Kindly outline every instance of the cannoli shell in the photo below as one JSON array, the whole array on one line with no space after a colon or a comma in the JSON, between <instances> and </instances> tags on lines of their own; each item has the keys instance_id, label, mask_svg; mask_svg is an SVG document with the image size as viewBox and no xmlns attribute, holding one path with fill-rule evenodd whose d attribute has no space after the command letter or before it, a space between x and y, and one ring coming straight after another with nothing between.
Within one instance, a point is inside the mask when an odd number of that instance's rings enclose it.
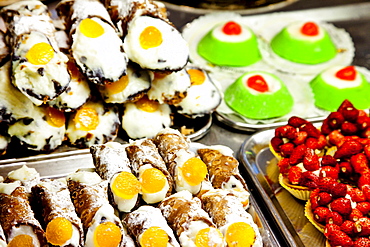
<instances>
[{"instance_id":1,"label":"cannoli shell","mask_svg":"<svg viewBox=\"0 0 370 247\"><path fill-rule=\"evenodd\" d=\"M55 191L50 190L42 184L35 185L32 189L33 194L37 199L43 209L42 214L44 220L45 226L54 219L58 217L62 217L68 220L79 230L80 234L80 244L82 247L84 240L84 234L81 221L79 217L77 216L74 205L73 205L68 188L65 184L57 180L45 180L51 183L53 187L59 189Z\"/></svg>"},{"instance_id":2,"label":"cannoli shell","mask_svg":"<svg viewBox=\"0 0 370 247\"><path fill-rule=\"evenodd\" d=\"M172 177L168 171L166 165L163 160L159 153L157 148L151 139L145 139L139 144L134 143L127 146L126 149L127 155L133 168L135 175L138 176L139 172L139 168L144 165L149 164L153 167L161 171L166 177L170 187L167 196L169 196L172 192L173 185L173 181Z\"/></svg>"},{"instance_id":3,"label":"cannoli shell","mask_svg":"<svg viewBox=\"0 0 370 247\"><path fill-rule=\"evenodd\" d=\"M124 147L114 148L109 146L105 144L99 145L94 145L90 147L90 152L91 152L95 168L95 170L103 180L110 180L115 174L122 171L126 171L131 172L130 163L128 158Z\"/></svg>"},{"instance_id":4,"label":"cannoli shell","mask_svg":"<svg viewBox=\"0 0 370 247\"><path fill-rule=\"evenodd\" d=\"M179 132L178 133L174 131L162 131L155 136L153 140L157 147L159 152L166 164L167 168L171 174L174 174L173 171L175 167L176 166L174 161L175 161L177 151L181 150L182 149L188 150L189 148L189 140L183 135Z\"/></svg>"},{"instance_id":5,"label":"cannoli shell","mask_svg":"<svg viewBox=\"0 0 370 247\"><path fill-rule=\"evenodd\" d=\"M239 164L238 160L231 156L223 155L220 151L212 149L204 149L198 149L198 154L203 161L207 166L211 181L212 185L215 189L221 189L223 184L229 181L232 176L236 177L243 185L246 190L247 186L244 180L241 176L238 168Z\"/></svg>"},{"instance_id":6,"label":"cannoli shell","mask_svg":"<svg viewBox=\"0 0 370 247\"><path fill-rule=\"evenodd\" d=\"M80 218L82 222L84 229L88 229L91 224L92 224L92 220L95 214L100 207L108 201L107 193L108 181L106 180L94 185L87 185L83 183L69 179L68 182L68 188L71 194L72 201L75 207L76 211Z\"/></svg>"},{"instance_id":7,"label":"cannoli shell","mask_svg":"<svg viewBox=\"0 0 370 247\"><path fill-rule=\"evenodd\" d=\"M47 243L44 232L39 221L35 217L34 213L31 208L28 198L28 195L24 188L20 186L15 189L10 195L4 193L0 193L0 223L3 228L5 234L7 238L11 235L13 228L22 225L27 225L32 227L34 232L37 236L39 240L41 246L47 246Z\"/></svg>"},{"instance_id":8,"label":"cannoli shell","mask_svg":"<svg viewBox=\"0 0 370 247\"><path fill-rule=\"evenodd\" d=\"M182 232L184 232L192 221L202 221L207 224L211 227L215 227L212 221L209 217L207 213L201 208L201 202L198 198L194 198L191 200L186 200L188 199L172 196L167 198L159 204L159 209L161 209L163 214L166 218L168 222L172 229L176 232L177 236L180 236Z\"/></svg>"}]
</instances>

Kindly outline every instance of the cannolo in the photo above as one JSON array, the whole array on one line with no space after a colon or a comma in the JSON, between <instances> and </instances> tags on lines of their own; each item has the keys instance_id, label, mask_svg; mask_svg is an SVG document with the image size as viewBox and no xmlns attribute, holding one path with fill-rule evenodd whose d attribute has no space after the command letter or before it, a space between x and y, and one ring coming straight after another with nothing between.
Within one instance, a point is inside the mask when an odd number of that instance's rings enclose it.
<instances>
[{"instance_id":1,"label":"cannolo","mask_svg":"<svg viewBox=\"0 0 370 247\"><path fill-rule=\"evenodd\" d=\"M173 24L169 21L164 13L162 5L157 2L149 0L111 0L106 1L112 17L115 22L121 29L124 42L124 49L129 59L138 64L143 68L153 70L157 70L171 72L181 70L187 64L189 56L189 51L187 43Z\"/></svg>"},{"instance_id":2,"label":"cannolo","mask_svg":"<svg viewBox=\"0 0 370 247\"><path fill-rule=\"evenodd\" d=\"M7 245L5 235L2 227L1 226L0 224L0 247L7 247Z\"/></svg>"},{"instance_id":3,"label":"cannolo","mask_svg":"<svg viewBox=\"0 0 370 247\"><path fill-rule=\"evenodd\" d=\"M154 137L159 131L167 127L171 126L172 122L172 114L170 106L167 104L161 104L157 101L148 99L147 95L145 95L136 102L128 102L124 104L124 112L122 118L122 128L127 134L131 139L150 138Z\"/></svg>"},{"instance_id":4,"label":"cannolo","mask_svg":"<svg viewBox=\"0 0 370 247\"><path fill-rule=\"evenodd\" d=\"M24 246L47 247L47 244L44 231L41 226L40 222L36 218L34 213L31 208L26 189L21 184L19 180L11 183L0 183L0 224L3 228L8 246L15 246L19 247Z\"/></svg>"},{"instance_id":5,"label":"cannolo","mask_svg":"<svg viewBox=\"0 0 370 247\"><path fill-rule=\"evenodd\" d=\"M105 246L101 244L109 242L109 246L117 246L121 247L126 246L135 246L131 237L127 234L127 230L123 226L120 220L116 215L113 207L109 203L107 192L108 180L102 180L97 173L89 171L78 171L78 172L71 174L67 177L67 182L71 195L72 201L75 207L76 211L82 222L85 234L85 246L88 247Z\"/></svg>"},{"instance_id":6,"label":"cannolo","mask_svg":"<svg viewBox=\"0 0 370 247\"><path fill-rule=\"evenodd\" d=\"M71 200L70 194L65 180L60 179L58 180L44 179L32 188L33 196L37 199L38 205L42 206L42 215L46 238L49 244L57 246L82 247L84 243L84 234L81 221L77 215L73 204Z\"/></svg>"},{"instance_id":7,"label":"cannolo","mask_svg":"<svg viewBox=\"0 0 370 247\"><path fill-rule=\"evenodd\" d=\"M207 166L209 175L209 179L215 189L230 189L235 190L235 194L240 198L245 208L248 208L249 204L249 198L250 194L244 179L241 175L239 171L239 163L237 159L232 156L232 151L229 147L218 145L220 146L209 146L203 147L197 150L197 152L200 157Z\"/></svg>"},{"instance_id":8,"label":"cannolo","mask_svg":"<svg viewBox=\"0 0 370 247\"><path fill-rule=\"evenodd\" d=\"M102 179L108 181L109 185L108 191L110 200L120 212L130 212L134 207L138 205L140 199L139 194L141 190L141 186L136 176L132 173L129 160L125 150L125 146L117 142L109 142L109 143L97 145L93 145L90 149L92 155L95 168L96 171Z\"/></svg>"},{"instance_id":9,"label":"cannolo","mask_svg":"<svg viewBox=\"0 0 370 247\"><path fill-rule=\"evenodd\" d=\"M23 165L22 167L11 171L8 173L4 181L4 182L9 183L17 181L19 181L26 191L26 192L30 194L33 186L40 182L40 175L35 168L28 167L27 165Z\"/></svg>"},{"instance_id":10,"label":"cannolo","mask_svg":"<svg viewBox=\"0 0 370 247\"><path fill-rule=\"evenodd\" d=\"M170 226L175 232L182 246L209 246L216 247L226 246L221 232L216 227L207 213L207 212L202 209L200 198L194 197L190 192L185 190L172 195L161 202L158 207L159 207Z\"/></svg>"},{"instance_id":11,"label":"cannolo","mask_svg":"<svg viewBox=\"0 0 370 247\"><path fill-rule=\"evenodd\" d=\"M216 190L211 190L203 194L201 198L203 208L211 217L213 221L225 237L228 246L245 246L262 247L263 245L261 235L257 226L252 217L244 208L239 199L228 190L222 189L214 189Z\"/></svg>"},{"instance_id":12,"label":"cannolo","mask_svg":"<svg viewBox=\"0 0 370 247\"><path fill-rule=\"evenodd\" d=\"M168 225L166 220L159 209L149 205L145 205L128 214L124 217L123 221L127 226L129 232L136 240L137 245L142 247L153 246L181 247L180 246L176 239L172 230Z\"/></svg>"},{"instance_id":13,"label":"cannolo","mask_svg":"<svg viewBox=\"0 0 370 247\"><path fill-rule=\"evenodd\" d=\"M187 90L191 85L190 78L188 74L184 68L182 70L168 74L164 73L156 72L152 73L152 79L151 86L147 94L149 99L156 100L160 103L165 103L171 105L179 104L187 95Z\"/></svg>"},{"instance_id":14,"label":"cannolo","mask_svg":"<svg viewBox=\"0 0 370 247\"><path fill-rule=\"evenodd\" d=\"M55 36L56 31L47 7L40 1L31 0L27 1L19 1L3 8L0 13L4 20L7 31L7 42L12 51L12 81L14 85L36 105L40 105L43 103L53 99L65 91L70 81L70 76L67 67L68 57L60 51Z\"/></svg>"},{"instance_id":15,"label":"cannolo","mask_svg":"<svg viewBox=\"0 0 370 247\"><path fill-rule=\"evenodd\" d=\"M176 191L189 190L193 194L197 194L201 189L202 183L207 180L207 169L206 164L189 149L189 140L177 130L169 128L166 128L158 133L153 140L165 162L168 169L174 180Z\"/></svg>"},{"instance_id":16,"label":"cannolo","mask_svg":"<svg viewBox=\"0 0 370 247\"><path fill-rule=\"evenodd\" d=\"M80 69L90 81L99 85L104 85L113 82L118 81L122 76L126 74L128 59L123 49L123 44L116 30L104 5L98 0L63 0L57 7L57 12L61 18L65 20L68 32L70 36L71 48L71 53Z\"/></svg>"},{"instance_id":17,"label":"cannolo","mask_svg":"<svg viewBox=\"0 0 370 247\"><path fill-rule=\"evenodd\" d=\"M96 144L102 144L116 139L118 134L120 123L118 108L116 105L107 105L100 100L91 99L70 115L67 126L66 133L66 138L71 145L81 148L88 148Z\"/></svg>"},{"instance_id":18,"label":"cannolo","mask_svg":"<svg viewBox=\"0 0 370 247\"><path fill-rule=\"evenodd\" d=\"M173 181L162 158L159 154L157 148L151 139L144 139L131 142L126 148L127 155L133 168L134 174L138 177L140 182L142 186L142 197L145 202L149 204L157 203L161 201L172 193Z\"/></svg>"}]
</instances>

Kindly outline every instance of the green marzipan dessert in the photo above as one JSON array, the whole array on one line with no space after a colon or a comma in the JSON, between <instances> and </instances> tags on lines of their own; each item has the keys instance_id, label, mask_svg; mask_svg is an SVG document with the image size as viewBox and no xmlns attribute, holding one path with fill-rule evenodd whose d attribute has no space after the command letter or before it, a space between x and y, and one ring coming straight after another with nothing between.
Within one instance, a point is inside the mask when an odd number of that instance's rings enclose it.
<instances>
[{"instance_id":1,"label":"green marzipan dessert","mask_svg":"<svg viewBox=\"0 0 370 247\"><path fill-rule=\"evenodd\" d=\"M256 72L248 72L240 77L226 89L224 96L224 100L229 107L246 118L262 120L263 119L268 119L283 116L287 114L292 110L294 102L293 98L284 83L279 78L272 74L265 72L257 72L257 75L269 75L275 79L277 83L280 83L280 88L275 92L258 93L256 92L252 93L248 87L246 81L251 75L255 75Z\"/></svg>"},{"instance_id":2,"label":"green marzipan dessert","mask_svg":"<svg viewBox=\"0 0 370 247\"><path fill-rule=\"evenodd\" d=\"M324 34L322 38L318 40L309 40L297 38L294 34L290 33L288 27L285 27L272 39L270 44L273 51L275 53L279 56L287 60L298 63L307 64L312 64L310 65L326 62L334 58L337 54L337 50L335 46L328 33L324 30Z\"/></svg>"},{"instance_id":3,"label":"green marzipan dessert","mask_svg":"<svg viewBox=\"0 0 370 247\"><path fill-rule=\"evenodd\" d=\"M214 28L202 38L198 44L197 49L198 54L211 63L215 65L222 66L239 67L248 66L260 61L262 57L259 50L258 46L258 42L255 34L250 30L251 34L250 38L244 41L238 42L225 42L217 39L214 35Z\"/></svg>"}]
</instances>

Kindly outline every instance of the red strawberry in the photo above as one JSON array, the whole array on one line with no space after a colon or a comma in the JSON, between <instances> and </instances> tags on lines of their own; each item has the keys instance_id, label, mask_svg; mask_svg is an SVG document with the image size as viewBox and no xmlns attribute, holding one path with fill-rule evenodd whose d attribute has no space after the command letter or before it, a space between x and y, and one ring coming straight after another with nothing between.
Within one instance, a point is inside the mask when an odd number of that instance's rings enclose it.
<instances>
[{"instance_id":1,"label":"red strawberry","mask_svg":"<svg viewBox=\"0 0 370 247\"><path fill-rule=\"evenodd\" d=\"M323 166L330 166L335 167L338 162L337 161L332 155L324 155L323 157L322 155L321 164Z\"/></svg>"},{"instance_id":2,"label":"red strawberry","mask_svg":"<svg viewBox=\"0 0 370 247\"><path fill-rule=\"evenodd\" d=\"M370 235L370 218L366 217L361 217L363 218L359 218L355 223L355 232L360 236L366 236Z\"/></svg>"},{"instance_id":3,"label":"red strawberry","mask_svg":"<svg viewBox=\"0 0 370 247\"><path fill-rule=\"evenodd\" d=\"M370 247L370 239L367 237L361 237L359 238L354 242L353 247Z\"/></svg>"},{"instance_id":4,"label":"red strawberry","mask_svg":"<svg viewBox=\"0 0 370 247\"><path fill-rule=\"evenodd\" d=\"M280 152L280 146L284 144L283 140L279 137L275 137L277 136L273 137L270 141L270 143L272 147L276 152Z\"/></svg>"},{"instance_id":5,"label":"red strawberry","mask_svg":"<svg viewBox=\"0 0 370 247\"><path fill-rule=\"evenodd\" d=\"M338 179L339 175L339 166L333 167L329 166L325 166L320 169L320 177L331 177L336 180Z\"/></svg>"},{"instance_id":6,"label":"red strawberry","mask_svg":"<svg viewBox=\"0 0 370 247\"><path fill-rule=\"evenodd\" d=\"M281 126L275 129L275 136L281 138L286 138L290 140L294 140L296 137L297 132L295 128L289 125L283 125L285 126Z\"/></svg>"},{"instance_id":7,"label":"red strawberry","mask_svg":"<svg viewBox=\"0 0 370 247\"><path fill-rule=\"evenodd\" d=\"M362 174L361 174L357 182L357 186L361 189L363 190L363 187L366 185L370 185L370 172L366 172Z\"/></svg>"},{"instance_id":8,"label":"red strawberry","mask_svg":"<svg viewBox=\"0 0 370 247\"><path fill-rule=\"evenodd\" d=\"M330 233L328 235L328 240L331 246L351 247L353 246L353 242L351 238L345 233L343 231L337 230L339 231L330 231Z\"/></svg>"},{"instance_id":9,"label":"red strawberry","mask_svg":"<svg viewBox=\"0 0 370 247\"><path fill-rule=\"evenodd\" d=\"M307 120L304 119L296 116L291 116L293 117L290 117L288 121L288 125L290 125L296 128L297 128L306 123L307 123Z\"/></svg>"},{"instance_id":10,"label":"red strawberry","mask_svg":"<svg viewBox=\"0 0 370 247\"><path fill-rule=\"evenodd\" d=\"M355 154L362 152L363 148L362 144L357 141L353 140L351 141L347 141L342 144L338 149L334 155L334 158L338 159L343 158L347 158Z\"/></svg>"},{"instance_id":11,"label":"red strawberry","mask_svg":"<svg viewBox=\"0 0 370 247\"><path fill-rule=\"evenodd\" d=\"M369 139L370 137L370 127L369 127L365 129L360 133L360 136L363 138Z\"/></svg>"},{"instance_id":12,"label":"red strawberry","mask_svg":"<svg viewBox=\"0 0 370 247\"><path fill-rule=\"evenodd\" d=\"M370 145L365 145L364 148L364 152L367 158L370 159Z\"/></svg>"},{"instance_id":13,"label":"red strawberry","mask_svg":"<svg viewBox=\"0 0 370 247\"><path fill-rule=\"evenodd\" d=\"M325 148L327 144L326 139L324 135L320 135L318 138L310 137L307 138L305 143L307 147L315 150L316 149L320 150Z\"/></svg>"},{"instance_id":14,"label":"red strawberry","mask_svg":"<svg viewBox=\"0 0 370 247\"><path fill-rule=\"evenodd\" d=\"M298 146L298 145L303 144L304 144L306 140L308 135L307 136L307 132L303 131L298 131L300 132L297 132L296 138L293 140L292 140L294 144Z\"/></svg>"},{"instance_id":15,"label":"red strawberry","mask_svg":"<svg viewBox=\"0 0 370 247\"><path fill-rule=\"evenodd\" d=\"M320 192L317 197L317 201L320 206L323 206L329 204L332 200L332 195L330 193L326 192Z\"/></svg>"},{"instance_id":16,"label":"red strawberry","mask_svg":"<svg viewBox=\"0 0 370 247\"><path fill-rule=\"evenodd\" d=\"M351 198L351 200L355 202L359 202L366 201L366 199L364 193L358 188L352 188L351 186L347 186L347 194L349 194Z\"/></svg>"},{"instance_id":17,"label":"red strawberry","mask_svg":"<svg viewBox=\"0 0 370 247\"><path fill-rule=\"evenodd\" d=\"M355 226L353 221L347 220L345 220L342 224L341 226L340 224L340 229L348 235L353 235L355 230L354 227Z\"/></svg>"},{"instance_id":18,"label":"red strawberry","mask_svg":"<svg viewBox=\"0 0 370 247\"><path fill-rule=\"evenodd\" d=\"M346 196L347 192L347 186L345 184L341 183L335 183L331 188L330 192L332 196L332 198L337 198Z\"/></svg>"},{"instance_id":19,"label":"red strawberry","mask_svg":"<svg viewBox=\"0 0 370 247\"><path fill-rule=\"evenodd\" d=\"M316 128L312 123L308 122L307 123L302 125L299 129L303 131L307 132L308 136L311 137L318 138L320 135L321 134L319 129Z\"/></svg>"},{"instance_id":20,"label":"red strawberry","mask_svg":"<svg viewBox=\"0 0 370 247\"><path fill-rule=\"evenodd\" d=\"M324 119L320 129L321 129L321 133L325 135L329 135L333 130L330 126L328 122L328 121L327 117L326 119Z\"/></svg>"},{"instance_id":21,"label":"red strawberry","mask_svg":"<svg viewBox=\"0 0 370 247\"><path fill-rule=\"evenodd\" d=\"M320 191L319 189L315 189L311 191L310 198L309 198L311 205L311 209L313 210L317 208L319 206L318 201L318 195Z\"/></svg>"},{"instance_id":22,"label":"red strawberry","mask_svg":"<svg viewBox=\"0 0 370 247\"><path fill-rule=\"evenodd\" d=\"M302 173L302 175L300 183L303 186L305 186L311 189L314 189L318 187L318 182L319 178L313 172L309 171L306 171Z\"/></svg>"},{"instance_id":23,"label":"red strawberry","mask_svg":"<svg viewBox=\"0 0 370 247\"><path fill-rule=\"evenodd\" d=\"M344 119L343 115L339 112L333 112L329 114L327 118L328 124L329 125L331 129L340 129L342 124L344 123Z\"/></svg>"},{"instance_id":24,"label":"red strawberry","mask_svg":"<svg viewBox=\"0 0 370 247\"><path fill-rule=\"evenodd\" d=\"M351 155L350 162L351 164L354 169L355 172L358 173L362 174L362 173L370 171L369 167L369 163L367 158L365 154L363 153L359 153L352 156Z\"/></svg>"},{"instance_id":25,"label":"red strawberry","mask_svg":"<svg viewBox=\"0 0 370 247\"><path fill-rule=\"evenodd\" d=\"M335 224L339 226L341 226L343 222L343 218L339 213L334 211L330 211L326 218L326 224Z\"/></svg>"},{"instance_id":26,"label":"red strawberry","mask_svg":"<svg viewBox=\"0 0 370 247\"><path fill-rule=\"evenodd\" d=\"M366 201L370 201L370 184L366 184L368 185L365 185L361 187L366 199L368 200Z\"/></svg>"},{"instance_id":27,"label":"red strawberry","mask_svg":"<svg viewBox=\"0 0 370 247\"><path fill-rule=\"evenodd\" d=\"M331 234L341 230L340 226L339 226L335 224L326 224L325 227L324 231L324 235L328 238Z\"/></svg>"},{"instance_id":28,"label":"red strawberry","mask_svg":"<svg viewBox=\"0 0 370 247\"><path fill-rule=\"evenodd\" d=\"M321 191L328 192L330 193L334 185L338 183L332 178L330 177L319 177L318 182L318 189L319 187Z\"/></svg>"},{"instance_id":29,"label":"red strawberry","mask_svg":"<svg viewBox=\"0 0 370 247\"><path fill-rule=\"evenodd\" d=\"M359 110L355 108L351 102L345 99L338 109L338 112L342 113L342 114L345 119L346 120L351 122L355 122L357 118L359 115Z\"/></svg>"},{"instance_id":30,"label":"red strawberry","mask_svg":"<svg viewBox=\"0 0 370 247\"><path fill-rule=\"evenodd\" d=\"M334 198L345 197L347 194L347 185L346 185L342 183L335 183L331 188L330 192L332 197Z\"/></svg>"},{"instance_id":31,"label":"red strawberry","mask_svg":"<svg viewBox=\"0 0 370 247\"><path fill-rule=\"evenodd\" d=\"M290 168L289 158L283 158L281 159L280 159L277 165L278 165L280 173L285 174L287 174Z\"/></svg>"},{"instance_id":32,"label":"red strawberry","mask_svg":"<svg viewBox=\"0 0 370 247\"><path fill-rule=\"evenodd\" d=\"M349 122L344 122L341 127L341 133L344 135L350 136L351 135L355 135L359 129L356 124Z\"/></svg>"},{"instance_id":33,"label":"red strawberry","mask_svg":"<svg viewBox=\"0 0 370 247\"><path fill-rule=\"evenodd\" d=\"M356 121L357 125L360 130L364 130L368 128L369 126L370 128L370 117L365 115L366 116L359 116Z\"/></svg>"},{"instance_id":34,"label":"red strawberry","mask_svg":"<svg viewBox=\"0 0 370 247\"><path fill-rule=\"evenodd\" d=\"M319 169L320 167L320 163L318 155L315 153L313 149L307 148L303 159L303 164L305 169L309 171L315 171Z\"/></svg>"},{"instance_id":35,"label":"red strawberry","mask_svg":"<svg viewBox=\"0 0 370 247\"><path fill-rule=\"evenodd\" d=\"M313 212L314 217L315 221L320 222L318 223L322 223L326 222L327 217L330 212L330 210L326 207L320 207L320 206L316 208Z\"/></svg>"},{"instance_id":36,"label":"red strawberry","mask_svg":"<svg viewBox=\"0 0 370 247\"><path fill-rule=\"evenodd\" d=\"M356 204L356 208L361 211L364 215L367 215L370 211L370 202L366 201L361 201L363 202L359 202Z\"/></svg>"},{"instance_id":37,"label":"red strawberry","mask_svg":"<svg viewBox=\"0 0 370 247\"><path fill-rule=\"evenodd\" d=\"M292 165L295 165L302 162L307 148L304 144L298 145L300 146L295 147L290 157L289 157L291 166Z\"/></svg>"},{"instance_id":38,"label":"red strawberry","mask_svg":"<svg viewBox=\"0 0 370 247\"><path fill-rule=\"evenodd\" d=\"M353 172L353 168L349 162L345 161L341 162L339 164L340 173L342 173L345 177L349 177L351 176Z\"/></svg>"},{"instance_id":39,"label":"red strawberry","mask_svg":"<svg viewBox=\"0 0 370 247\"><path fill-rule=\"evenodd\" d=\"M302 176L302 170L301 168L297 166L294 166L290 168L288 174L288 178L290 183L296 185L300 184L300 183Z\"/></svg>"},{"instance_id":40,"label":"red strawberry","mask_svg":"<svg viewBox=\"0 0 370 247\"><path fill-rule=\"evenodd\" d=\"M349 199L341 197L341 198L334 199L330 204L330 207L332 211L335 211L343 215L349 215L352 211L351 202Z\"/></svg>"},{"instance_id":41,"label":"red strawberry","mask_svg":"<svg viewBox=\"0 0 370 247\"><path fill-rule=\"evenodd\" d=\"M355 222L361 218L362 216L363 218L363 215L361 211L356 208L352 209L352 212L349 214L348 219L354 222Z\"/></svg>"},{"instance_id":42,"label":"red strawberry","mask_svg":"<svg viewBox=\"0 0 370 247\"><path fill-rule=\"evenodd\" d=\"M280 146L280 155L283 157L289 157L292 153L295 147L295 145L293 143L289 142L287 143L286 143Z\"/></svg>"},{"instance_id":43,"label":"red strawberry","mask_svg":"<svg viewBox=\"0 0 370 247\"><path fill-rule=\"evenodd\" d=\"M328 140L329 144L333 145L334 146L338 146L342 141L344 137L343 134L341 134L339 130L333 130L328 136Z\"/></svg>"}]
</instances>

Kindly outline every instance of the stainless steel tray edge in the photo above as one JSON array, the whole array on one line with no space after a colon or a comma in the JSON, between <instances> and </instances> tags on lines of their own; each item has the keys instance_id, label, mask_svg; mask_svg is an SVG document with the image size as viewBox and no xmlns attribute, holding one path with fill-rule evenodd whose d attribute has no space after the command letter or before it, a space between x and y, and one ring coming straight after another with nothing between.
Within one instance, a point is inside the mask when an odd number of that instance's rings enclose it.
<instances>
[{"instance_id":1,"label":"stainless steel tray edge","mask_svg":"<svg viewBox=\"0 0 370 247\"><path fill-rule=\"evenodd\" d=\"M238 158L247 172L249 177L252 181L250 188L253 192L255 190L258 192L253 194L259 201L260 208L264 208L269 211L267 212L280 232L275 234L280 235L280 241L282 241L286 244L292 247L304 246L304 245L290 223L282 209L274 196L272 191L262 172L256 162L256 161L261 150L268 148L269 141L275 130L271 129L258 132L245 141L241 146L238 154Z\"/></svg>"}]
</instances>

